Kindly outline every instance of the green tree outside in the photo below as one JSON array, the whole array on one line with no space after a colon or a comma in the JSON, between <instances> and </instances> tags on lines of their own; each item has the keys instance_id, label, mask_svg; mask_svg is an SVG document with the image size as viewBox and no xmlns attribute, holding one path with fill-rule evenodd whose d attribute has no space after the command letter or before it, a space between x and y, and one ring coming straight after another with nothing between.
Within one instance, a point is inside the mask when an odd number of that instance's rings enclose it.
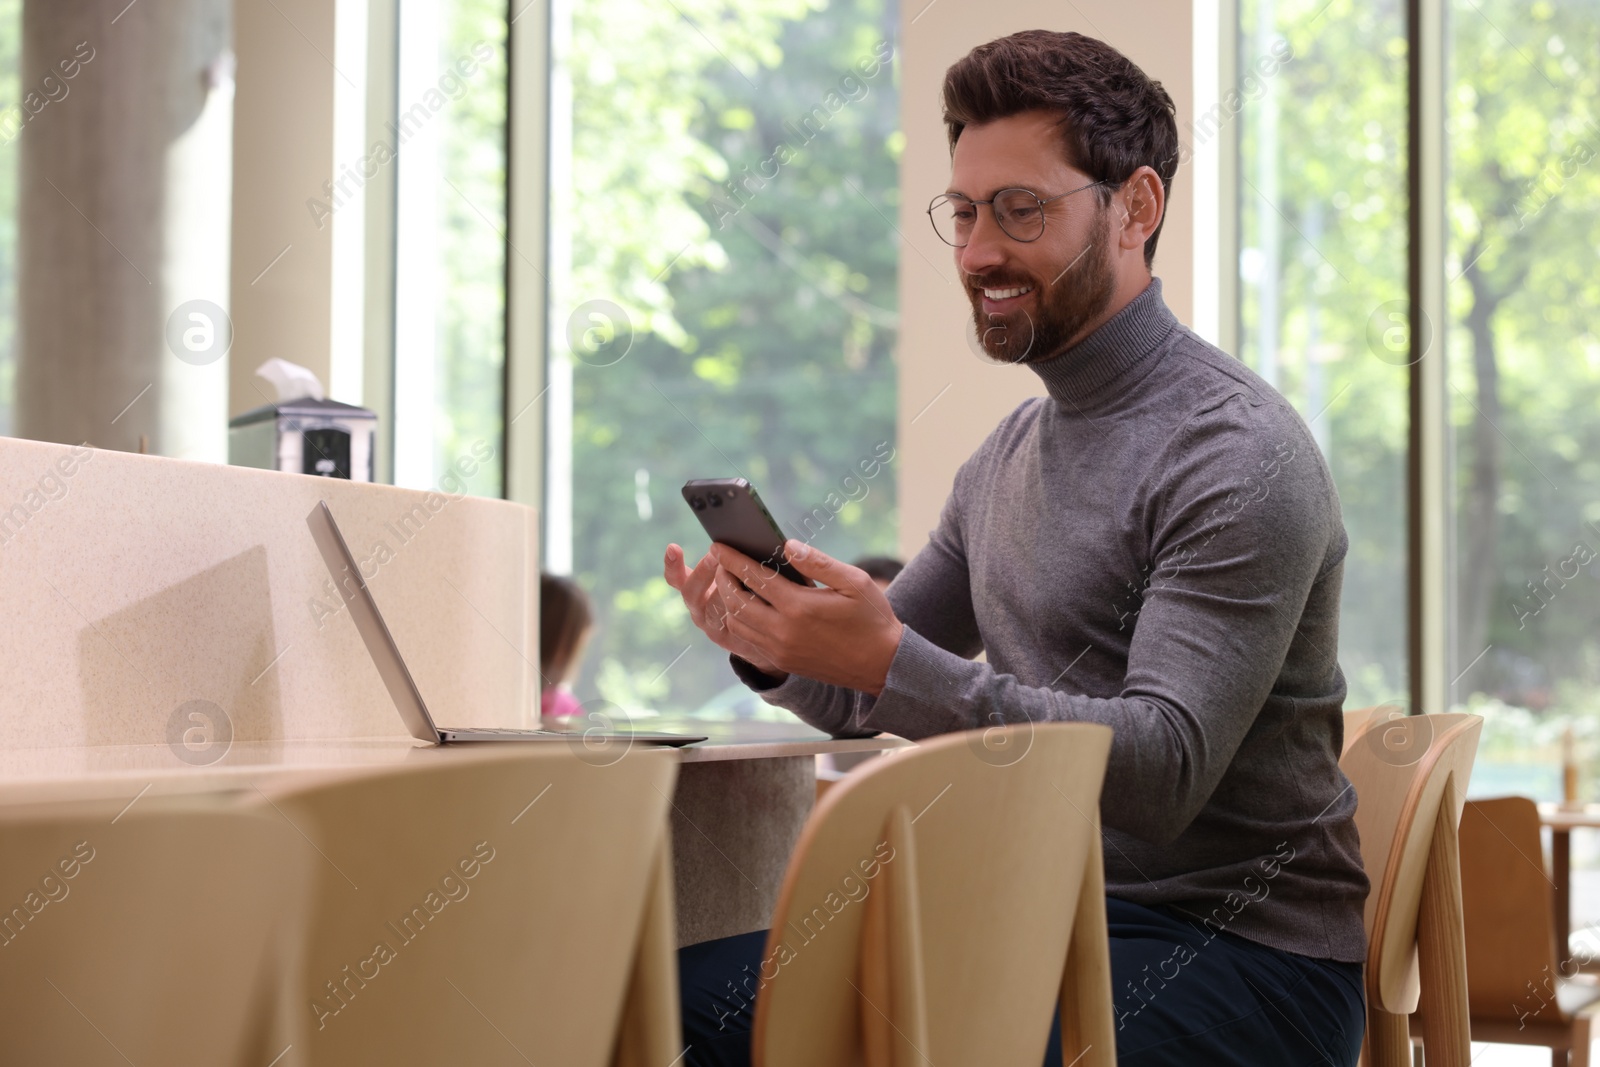
<instances>
[{"instance_id":1,"label":"green tree outside","mask_svg":"<svg viewBox=\"0 0 1600 1067\"><path fill-rule=\"evenodd\" d=\"M1600 89L1591 59L1600 52L1600 25L1592 3L1491 1L1450 6L1446 101L1449 322L1428 325L1448 360L1454 494L1453 707L1482 712L1487 718L1474 789L1558 795L1560 733L1574 724L1592 784L1600 767L1600 564L1600 342L1594 327L1600 296L1596 267ZM1319 433L1337 479L1350 538L1340 655L1351 684L1351 707L1404 698L1406 377L1403 322L1405 291L1405 36L1403 7L1391 1L1248 0L1242 20L1246 57L1259 50L1261 21L1288 41L1294 54L1278 74L1277 119L1257 100L1245 107L1241 161L1243 245L1280 270L1244 287L1242 357L1260 367L1263 345L1258 335L1276 296L1281 387L1309 418L1325 402ZM1276 182L1277 197L1258 196L1262 182ZM1263 155L1276 172L1262 177Z\"/></svg>"},{"instance_id":2,"label":"green tree outside","mask_svg":"<svg viewBox=\"0 0 1600 1067\"><path fill-rule=\"evenodd\" d=\"M569 303L605 298L626 309L637 335L625 359L609 366L574 365L574 570L595 601L602 625L575 690L581 698L603 697L631 715L661 710L783 715L738 692L725 657L697 635L661 574L663 548L675 540L695 557L707 543L678 489L689 478L743 475L754 483L785 530L843 558L894 550L896 465L876 463L894 443L897 240L889 221L897 213L899 136L893 64L895 8L881 0L705 2L673 10L628 0L579 4L573 24L574 231Z\"/></svg>"}]
</instances>

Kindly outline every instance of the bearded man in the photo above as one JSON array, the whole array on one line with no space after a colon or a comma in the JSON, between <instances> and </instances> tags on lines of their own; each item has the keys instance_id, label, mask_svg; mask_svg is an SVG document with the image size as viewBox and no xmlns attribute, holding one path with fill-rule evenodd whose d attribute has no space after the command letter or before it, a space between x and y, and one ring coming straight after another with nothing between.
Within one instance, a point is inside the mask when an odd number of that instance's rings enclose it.
<instances>
[{"instance_id":1,"label":"bearded man","mask_svg":"<svg viewBox=\"0 0 1600 1067\"><path fill-rule=\"evenodd\" d=\"M982 45L948 70L942 96L951 150L950 184L928 209L935 230L952 248L985 350L1038 374L1047 394L1019 406L960 469L936 530L885 593L857 570L793 541L790 558L820 589L765 578L759 564L720 544L690 569L679 546L668 546L664 570L700 630L733 655L734 670L761 696L838 737L888 732L912 739L1015 722L1098 722L1115 730L1101 802L1118 1059L1121 1064L1355 1064L1364 1031L1362 904L1368 890L1353 820L1357 799L1339 768L1345 683L1336 658L1345 536L1332 477L1298 414L1270 385L1176 321L1150 271L1180 150L1170 96L1116 49L1080 34L1028 31ZM748 1064L751 1004L728 993L761 959L764 931L684 948L679 960L689 1064ZM1046 1063L1061 1063L1054 1036Z\"/></svg>"}]
</instances>

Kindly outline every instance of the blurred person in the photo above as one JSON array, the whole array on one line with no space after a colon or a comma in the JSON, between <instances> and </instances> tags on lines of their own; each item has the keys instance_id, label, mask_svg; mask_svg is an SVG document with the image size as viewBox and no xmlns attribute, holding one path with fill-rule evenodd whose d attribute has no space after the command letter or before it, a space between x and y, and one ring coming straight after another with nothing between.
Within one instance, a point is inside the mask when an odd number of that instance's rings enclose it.
<instances>
[{"instance_id":1,"label":"blurred person","mask_svg":"<svg viewBox=\"0 0 1600 1067\"><path fill-rule=\"evenodd\" d=\"M894 579L904 568L904 563L897 558L886 556L868 556L856 560L852 565L864 572L880 589L886 590Z\"/></svg>"},{"instance_id":2,"label":"blurred person","mask_svg":"<svg viewBox=\"0 0 1600 1067\"><path fill-rule=\"evenodd\" d=\"M569 688L577 674L583 655L594 629L593 616L588 596L576 582L569 578L541 572L540 581L540 668L543 678L541 696L541 719L564 719L581 714L581 704Z\"/></svg>"}]
</instances>

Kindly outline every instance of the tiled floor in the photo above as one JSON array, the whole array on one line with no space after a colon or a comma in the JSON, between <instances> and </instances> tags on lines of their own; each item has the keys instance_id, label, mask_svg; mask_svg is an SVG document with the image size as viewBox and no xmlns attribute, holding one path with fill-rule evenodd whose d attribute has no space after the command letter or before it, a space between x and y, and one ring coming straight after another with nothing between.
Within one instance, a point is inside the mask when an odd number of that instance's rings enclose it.
<instances>
[{"instance_id":1,"label":"tiled floor","mask_svg":"<svg viewBox=\"0 0 1600 1067\"><path fill-rule=\"evenodd\" d=\"M1600 924L1600 868L1594 869L1572 871L1572 927L1575 932L1586 927L1594 927Z\"/></svg>"},{"instance_id":2,"label":"tiled floor","mask_svg":"<svg viewBox=\"0 0 1600 1067\"><path fill-rule=\"evenodd\" d=\"M1551 1060L1550 1050L1535 1047L1494 1045L1474 1043L1472 1047L1473 1056L1470 1067L1549 1067Z\"/></svg>"}]
</instances>

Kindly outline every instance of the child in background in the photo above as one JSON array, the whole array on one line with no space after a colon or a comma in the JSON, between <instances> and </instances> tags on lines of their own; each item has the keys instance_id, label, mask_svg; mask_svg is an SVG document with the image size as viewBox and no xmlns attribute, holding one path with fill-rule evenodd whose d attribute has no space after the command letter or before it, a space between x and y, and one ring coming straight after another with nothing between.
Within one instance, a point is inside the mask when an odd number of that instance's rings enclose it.
<instances>
[{"instance_id":1,"label":"child in background","mask_svg":"<svg viewBox=\"0 0 1600 1067\"><path fill-rule=\"evenodd\" d=\"M576 674L593 627L593 618L587 595L572 579L541 573L540 600L540 663L545 682L541 695L541 719L566 719L581 713L581 705L570 689L570 684Z\"/></svg>"}]
</instances>

